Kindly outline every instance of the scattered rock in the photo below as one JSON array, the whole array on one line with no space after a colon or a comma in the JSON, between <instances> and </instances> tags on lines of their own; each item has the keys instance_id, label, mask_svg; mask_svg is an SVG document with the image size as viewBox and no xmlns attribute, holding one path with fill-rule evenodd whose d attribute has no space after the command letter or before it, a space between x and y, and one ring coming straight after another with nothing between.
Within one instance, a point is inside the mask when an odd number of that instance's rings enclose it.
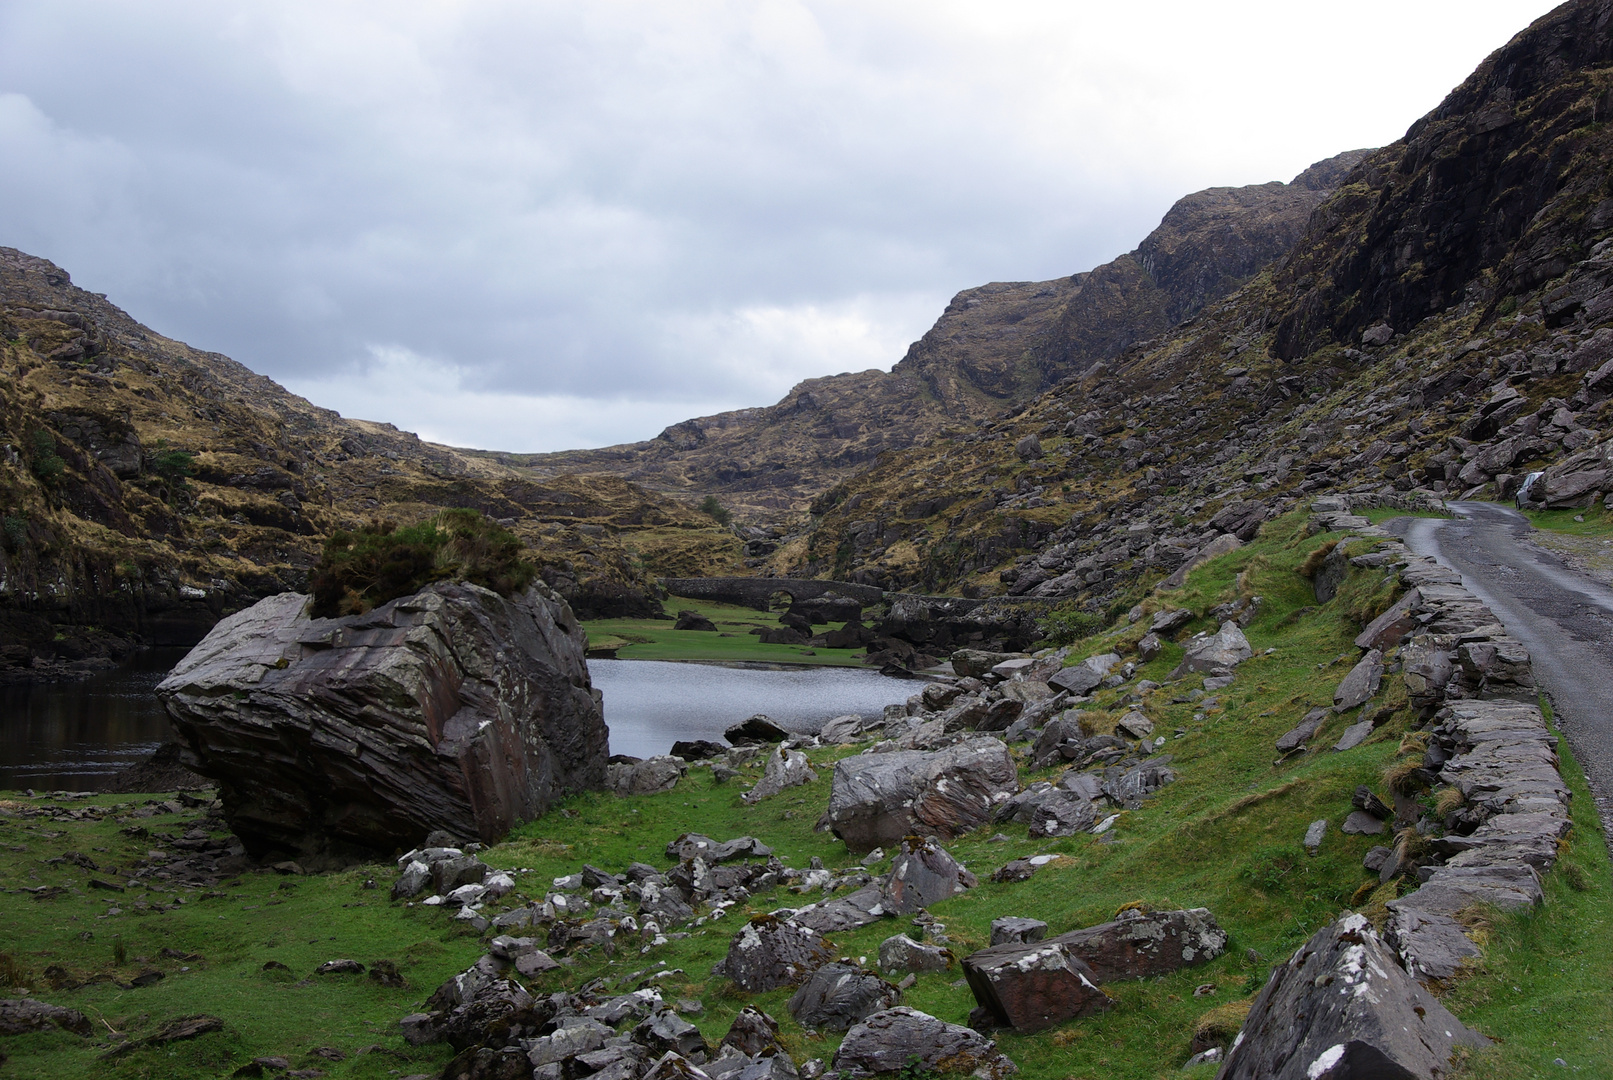
<instances>
[{"instance_id":1,"label":"scattered rock","mask_svg":"<svg viewBox=\"0 0 1613 1080\"><path fill-rule=\"evenodd\" d=\"M663 1008L637 1025L631 1034L634 1042L658 1054L674 1052L685 1057L690 1057L697 1054L704 1055L707 1049L706 1043L698 1028L669 1008Z\"/></svg>"},{"instance_id":2,"label":"scattered rock","mask_svg":"<svg viewBox=\"0 0 1613 1080\"><path fill-rule=\"evenodd\" d=\"M860 755L843 759L835 765L827 816L831 829L854 852L861 853L876 847L893 847L910 833L949 840L989 821L996 805L1016 792L1019 774L1006 745L994 738L980 736L936 752L906 751Z\"/></svg>"},{"instance_id":3,"label":"scattered rock","mask_svg":"<svg viewBox=\"0 0 1613 1080\"><path fill-rule=\"evenodd\" d=\"M1100 990L1091 969L1055 940L1029 944L1015 943L997 945L973 953L963 960L963 970L978 1004L999 1024L1023 1032L1036 1032L1064 1020L1112 1009L1115 1002Z\"/></svg>"},{"instance_id":4,"label":"scattered rock","mask_svg":"<svg viewBox=\"0 0 1613 1080\"><path fill-rule=\"evenodd\" d=\"M934 971L941 971L949 967L953 959L952 954L944 948L915 941L905 934L896 934L881 942L878 955L880 968L888 973Z\"/></svg>"},{"instance_id":5,"label":"scattered rock","mask_svg":"<svg viewBox=\"0 0 1613 1080\"><path fill-rule=\"evenodd\" d=\"M754 803L777 794L790 787L802 785L817 780L817 774L812 769L806 755L800 751L787 749L781 746L767 753L763 776L752 789L741 796L743 802Z\"/></svg>"},{"instance_id":6,"label":"scattered rock","mask_svg":"<svg viewBox=\"0 0 1613 1080\"><path fill-rule=\"evenodd\" d=\"M713 622L695 610L679 610L673 629L708 632L717 632L717 627Z\"/></svg>"},{"instance_id":7,"label":"scattered rock","mask_svg":"<svg viewBox=\"0 0 1613 1080\"><path fill-rule=\"evenodd\" d=\"M843 1031L874 1013L893 1007L900 1002L900 993L896 987L873 974L848 964L834 963L818 968L790 999L788 1006L790 1012L802 1026L810 1030Z\"/></svg>"},{"instance_id":8,"label":"scattered rock","mask_svg":"<svg viewBox=\"0 0 1613 1080\"><path fill-rule=\"evenodd\" d=\"M955 674L963 678L978 678L989 673L997 665L1009 660L1028 658L1022 653L994 652L966 648L955 651L949 658ZM950 701L929 707L934 708L945 707Z\"/></svg>"},{"instance_id":9,"label":"scattered rock","mask_svg":"<svg viewBox=\"0 0 1613 1080\"><path fill-rule=\"evenodd\" d=\"M1333 748L1336 751L1346 751L1359 745L1371 735L1374 729L1373 723L1368 719L1357 723L1346 728Z\"/></svg>"},{"instance_id":10,"label":"scattered rock","mask_svg":"<svg viewBox=\"0 0 1613 1080\"><path fill-rule=\"evenodd\" d=\"M745 990L754 993L800 983L820 966L834 959L833 947L816 930L770 915L761 915L753 918L732 937L726 958L714 968L714 974L724 975Z\"/></svg>"},{"instance_id":11,"label":"scattered rock","mask_svg":"<svg viewBox=\"0 0 1613 1080\"><path fill-rule=\"evenodd\" d=\"M863 734L864 722L862 715L849 714L830 719L818 733L819 740L827 745L837 745L855 741Z\"/></svg>"},{"instance_id":12,"label":"scattered rock","mask_svg":"<svg viewBox=\"0 0 1613 1080\"><path fill-rule=\"evenodd\" d=\"M1461 925L1448 915L1432 913L1409 907L1392 908L1384 936L1400 955L1409 974L1427 985L1451 979L1461 972L1465 961L1481 958L1481 950L1466 936Z\"/></svg>"},{"instance_id":13,"label":"scattered rock","mask_svg":"<svg viewBox=\"0 0 1613 1080\"><path fill-rule=\"evenodd\" d=\"M727 728L724 732L725 739L734 746L757 746L781 742L792 737L791 733L780 726L764 714L756 714L745 721Z\"/></svg>"},{"instance_id":14,"label":"scattered rock","mask_svg":"<svg viewBox=\"0 0 1613 1080\"><path fill-rule=\"evenodd\" d=\"M0 998L0 1035L15 1036L57 1027L81 1036L89 1037L93 1031L91 1022L79 1011L49 1004L30 998Z\"/></svg>"},{"instance_id":15,"label":"scattered rock","mask_svg":"<svg viewBox=\"0 0 1613 1080\"><path fill-rule=\"evenodd\" d=\"M1364 703L1376 693L1380 685L1384 669L1382 662L1382 653L1373 648L1344 678L1334 692L1334 711L1341 713Z\"/></svg>"},{"instance_id":16,"label":"scattered rock","mask_svg":"<svg viewBox=\"0 0 1613 1080\"><path fill-rule=\"evenodd\" d=\"M1300 724L1279 738L1276 743L1276 748L1279 753L1286 755L1298 750L1319 731L1331 714L1331 710L1324 708L1317 708L1309 711Z\"/></svg>"},{"instance_id":17,"label":"scattered rock","mask_svg":"<svg viewBox=\"0 0 1613 1080\"><path fill-rule=\"evenodd\" d=\"M1108 653L1090 657L1075 665L1063 668L1048 679L1048 685L1052 688L1066 691L1076 697L1086 695L1099 686L1115 667L1121 663L1119 654Z\"/></svg>"},{"instance_id":18,"label":"scattered rock","mask_svg":"<svg viewBox=\"0 0 1613 1080\"><path fill-rule=\"evenodd\" d=\"M991 924L991 937L990 944L994 946L1007 943L1026 944L1040 941L1045 937L1048 926L1044 921L1028 918L1007 916L994 919Z\"/></svg>"},{"instance_id":19,"label":"scattered rock","mask_svg":"<svg viewBox=\"0 0 1613 1080\"><path fill-rule=\"evenodd\" d=\"M1238 625L1230 620L1222 623L1216 635L1200 634L1189 640L1185 648L1183 662L1170 674L1173 679L1190 672L1217 674L1230 669L1253 655L1253 650Z\"/></svg>"},{"instance_id":20,"label":"scattered rock","mask_svg":"<svg viewBox=\"0 0 1613 1080\"><path fill-rule=\"evenodd\" d=\"M1356 810L1347 815L1341 827L1343 832L1350 835L1381 835L1386 828L1384 820L1364 811Z\"/></svg>"},{"instance_id":21,"label":"scattered rock","mask_svg":"<svg viewBox=\"0 0 1613 1080\"><path fill-rule=\"evenodd\" d=\"M1315 855L1325 839L1328 825L1327 819L1318 819L1310 824L1307 829L1303 841L1303 845L1311 855Z\"/></svg>"},{"instance_id":22,"label":"scattered rock","mask_svg":"<svg viewBox=\"0 0 1613 1080\"><path fill-rule=\"evenodd\" d=\"M914 1070L915 1064L923 1070L975 1075L983 1080L999 1080L1018 1071L1011 1061L996 1051L996 1043L972 1029L948 1023L908 1007L900 1006L872 1015L850 1029L833 1058L833 1068L844 1077L861 1077Z\"/></svg>"},{"instance_id":23,"label":"scattered rock","mask_svg":"<svg viewBox=\"0 0 1613 1080\"><path fill-rule=\"evenodd\" d=\"M1114 921L1058 935L1048 940L1061 945L1074 957L1085 962L1100 982L1157 976L1211 960L1224 952L1228 937L1206 908L1157 912L1144 912L1129 908Z\"/></svg>"},{"instance_id":24,"label":"scattered rock","mask_svg":"<svg viewBox=\"0 0 1613 1080\"><path fill-rule=\"evenodd\" d=\"M769 1056L785 1053L779 1039L779 1025L771 1016L751 1005L746 1005L736 1017L720 1045L724 1047L731 1047L752 1058L765 1055Z\"/></svg>"},{"instance_id":25,"label":"scattered rock","mask_svg":"<svg viewBox=\"0 0 1613 1080\"><path fill-rule=\"evenodd\" d=\"M885 881L885 892L890 910L896 913L911 913L922 910L941 900L950 898L966 888L964 871L948 852L932 839L912 836L903 838L899 851L892 859L892 868ZM972 874L967 880L973 882Z\"/></svg>"},{"instance_id":26,"label":"scattered rock","mask_svg":"<svg viewBox=\"0 0 1613 1080\"><path fill-rule=\"evenodd\" d=\"M729 748L722 744L707 740L680 740L673 743L670 751L671 755L687 761L706 760L723 757Z\"/></svg>"},{"instance_id":27,"label":"scattered rock","mask_svg":"<svg viewBox=\"0 0 1613 1080\"><path fill-rule=\"evenodd\" d=\"M1250 1080L1278 1076L1343 1077L1385 1076L1436 1077L1445 1075L1456 1046L1482 1046L1487 1040L1463 1026L1443 1005L1406 974L1363 916L1352 914L1317 932L1286 964L1276 968L1255 1003L1219 1074L1220 1080Z\"/></svg>"},{"instance_id":28,"label":"scattered rock","mask_svg":"<svg viewBox=\"0 0 1613 1080\"><path fill-rule=\"evenodd\" d=\"M653 794L672 790L688 770L686 763L680 758L661 754L633 764L614 764L609 766L608 784L611 790L618 796L627 797Z\"/></svg>"}]
</instances>

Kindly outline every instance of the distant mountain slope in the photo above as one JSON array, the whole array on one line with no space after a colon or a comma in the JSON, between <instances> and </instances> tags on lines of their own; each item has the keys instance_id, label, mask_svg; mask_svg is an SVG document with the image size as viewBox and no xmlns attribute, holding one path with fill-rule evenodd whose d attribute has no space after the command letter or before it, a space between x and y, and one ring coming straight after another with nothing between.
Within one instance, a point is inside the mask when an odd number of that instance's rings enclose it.
<instances>
[{"instance_id":1,"label":"distant mountain slope","mask_svg":"<svg viewBox=\"0 0 1613 1080\"><path fill-rule=\"evenodd\" d=\"M1613 128L1613 0L1577 0L1538 21L1497 52L1403 139L1363 158L1313 214L1291 254L1175 329L1037 397L1024 411L959 438L944 433L843 481L816 503L813 530L791 569L900 588L1017 594L1072 601L1098 610L1126 603L1223 534L1251 537L1262 521L1313 493L1358 491L1394 497L1412 492L1510 498L1529 471L1550 470L1541 491L1552 505L1586 507L1613 499Z\"/></svg>"},{"instance_id":2,"label":"distant mountain slope","mask_svg":"<svg viewBox=\"0 0 1613 1080\"><path fill-rule=\"evenodd\" d=\"M769 517L804 509L815 496L888 450L908 447L946 428L984 421L1170 327L1237 289L1299 238L1310 213L1365 151L1354 151L1315 165L1290 182L1205 190L1181 199L1136 250L1090 272L1045 282L992 283L958 293L934 325L889 373L876 370L806 380L776 405L697 418L669 427L654 440L594 450L535 455L475 455L541 475L559 471L609 472L662 491L696 496L713 493L751 516Z\"/></svg>"},{"instance_id":3,"label":"distant mountain slope","mask_svg":"<svg viewBox=\"0 0 1613 1080\"><path fill-rule=\"evenodd\" d=\"M410 521L446 506L472 507L509 521L545 567L545 577L586 612L621 613L648 611L646 572L684 574L729 568L739 553L739 539L681 503L609 476L534 479L488 460L426 443L387 424L350 420L312 404L226 357L192 349L141 326L104 298L73 286L67 273L45 260L0 247L0 649L0 676L121 654L137 642L194 642L219 616L273 592L301 588L328 532L376 517Z\"/></svg>"}]
</instances>

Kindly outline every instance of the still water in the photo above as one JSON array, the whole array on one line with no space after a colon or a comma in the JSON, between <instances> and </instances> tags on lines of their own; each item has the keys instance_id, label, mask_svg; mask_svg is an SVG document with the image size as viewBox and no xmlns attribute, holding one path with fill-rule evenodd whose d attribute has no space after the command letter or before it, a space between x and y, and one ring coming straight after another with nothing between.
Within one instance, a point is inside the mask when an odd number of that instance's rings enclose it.
<instances>
[{"instance_id":1,"label":"still water","mask_svg":"<svg viewBox=\"0 0 1613 1080\"><path fill-rule=\"evenodd\" d=\"M871 670L836 668L758 670L689 663L595 660L588 663L594 685L603 691L612 752L642 757L667 752L674 740L703 738L721 742L723 728L763 712L790 729L811 731L829 718L848 713L876 714L887 704L902 702L920 687L912 682L884 677ZM150 754L169 735L166 715L152 690L184 655L185 649L147 650L120 669L80 682L0 687L0 790L95 790L118 771Z\"/></svg>"},{"instance_id":2,"label":"still water","mask_svg":"<svg viewBox=\"0 0 1613 1080\"><path fill-rule=\"evenodd\" d=\"M723 729L761 712L791 730L814 731L826 720L849 713L878 714L885 705L904 701L923 686L907 680L890 678L868 669L834 668L755 670L704 664L622 660L589 661L593 685L602 690L612 752L642 757L666 753L674 740L706 739L721 742Z\"/></svg>"},{"instance_id":3,"label":"still water","mask_svg":"<svg viewBox=\"0 0 1613 1080\"><path fill-rule=\"evenodd\" d=\"M182 647L145 650L122 667L84 681L0 686L0 789L94 790L123 768L149 755L170 734L166 714L153 689L188 651Z\"/></svg>"}]
</instances>

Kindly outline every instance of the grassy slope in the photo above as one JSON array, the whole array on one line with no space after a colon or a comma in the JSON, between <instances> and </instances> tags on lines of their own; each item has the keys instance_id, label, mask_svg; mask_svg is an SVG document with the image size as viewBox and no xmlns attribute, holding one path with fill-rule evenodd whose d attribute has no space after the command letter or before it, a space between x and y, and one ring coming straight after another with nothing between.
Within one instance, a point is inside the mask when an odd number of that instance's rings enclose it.
<instances>
[{"instance_id":1,"label":"grassy slope","mask_svg":"<svg viewBox=\"0 0 1613 1080\"><path fill-rule=\"evenodd\" d=\"M1320 749L1276 765L1271 743L1313 704L1325 704L1353 658L1356 620L1392 596L1379 574L1357 573L1337 600L1318 608L1294 568L1315 545L1292 516L1270 524L1260 541L1202 567L1168 603L1200 610L1241 590L1264 597L1262 613L1246 631L1257 651L1213 709L1196 702L1170 703L1197 681L1166 687L1146 703L1180 778L1140 810L1123 815L1109 837L1030 840L1023 826L1005 827L1008 842L990 842L991 827L948 846L982 877L1010 858L1044 851L1064 856L1024 884L982 886L934 908L959 954L988 941L990 919L1009 913L1043 918L1057 931L1108 919L1123 903L1209 907L1233 937L1223 958L1160 980L1108 986L1118 1009L1037 1035L1000 1040L1028 1079L1210 1077L1213 1066L1182 1074L1194 1023L1211 1008L1246 999L1260 988L1270 967L1345 906L1373 908L1388 896L1359 865L1373 839L1338 832L1356 783L1374 784L1398 755L1410 714L1398 711L1366 744L1340 755L1324 748L1349 719L1337 718L1314 742ZM364 890L364 869L315 879L246 874L219 899L193 899L179 909L96 920L106 895L88 892L40 902L11 890L0 896L0 936L35 975L51 963L86 972L109 966L111 934L123 933L131 958L168 945L208 957L182 973L180 961L158 961L170 978L142 991L101 986L40 996L106 1016L116 1028L140 1034L175 1014L209 1011L226 1019L228 1030L165 1051L139 1050L106 1075L204 1077L256 1054L281 1053L340 1077L429 1070L446 1057L441 1049L409 1050L390 1026L447 975L475 959L481 947L436 910L387 904L384 892ZM1461 1017L1504 1041L1471 1064L1476 1077L1542 1076L1559 1054L1589 1075L1610 1057L1608 976L1613 967L1613 921L1607 853L1578 769L1564 758L1575 792L1576 825L1564 866L1548 878L1548 904L1537 913L1495 920L1482 969L1447 998ZM740 803L741 782L719 787L700 769L674 792L629 801L591 793L517 832L485 857L496 865L527 869L520 891L539 897L552 876L577 870L584 861L619 869L635 859L663 866L662 847L678 831L761 836L797 867L816 854L833 868L854 862L832 836L810 831L828 796L828 771L818 781L753 807ZM742 914L737 910L652 953L589 954L534 987L542 992L604 974L615 978L662 962L684 973L662 982L667 996L702 998L701 1029L718 1039L747 998L709 974ZM83 873L39 861L64 850L140 849L151 843L118 836L113 825L45 825L54 839L9 817L0 820L5 886L83 883ZM68 1077L95 1070L94 1052L69 1035L13 1039L7 1076ZM361 979L306 977L318 963L335 956L399 961L413 988L386 992ZM905 1002L960 1022L973 1003L954 970L921 976ZM788 1019L785 990L755 1000L782 1022L796 1058L831 1054L839 1037L805 1034ZM911 925L898 919L835 938L845 956L873 958L881 939ZM319 1044L351 1049L376 1042L412 1061L375 1053L335 1064L302 1056ZM1307 823L1321 816L1335 823L1318 857L1307 857L1299 842ZM1076 658L1138 633L1135 625L1100 634ZM1181 655L1173 645L1142 672L1158 681ZM753 898L755 912L805 900L781 891ZM1099 729L1119 711L1110 691L1092 712ZM269 958L292 968L277 979L260 971ZM821 765L850 749L815 751Z\"/></svg>"},{"instance_id":2,"label":"grassy slope","mask_svg":"<svg viewBox=\"0 0 1613 1080\"><path fill-rule=\"evenodd\" d=\"M672 596L664 605L669 615L684 610L695 610L718 626L718 632L673 630L673 622L647 619L614 619L587 621L583 624L591 648L619 647L617 655L620 659L738 661L815 665L862 666L863 650L812 648L802 645L763 644L750 630L755 627L778 628L778 614L741 607ZM813 627L821 632L830 626Z\"/></svg>"}]
</instances>

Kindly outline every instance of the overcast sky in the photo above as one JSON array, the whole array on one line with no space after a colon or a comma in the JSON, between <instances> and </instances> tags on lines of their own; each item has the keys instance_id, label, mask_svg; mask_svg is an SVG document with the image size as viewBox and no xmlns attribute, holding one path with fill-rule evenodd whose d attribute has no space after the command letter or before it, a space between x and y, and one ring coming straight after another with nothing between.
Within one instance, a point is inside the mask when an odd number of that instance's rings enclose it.
<instances>
[{"instance_id":1,"label":"overcast sky","mask_svg":"<svg viewBox=\"0 0 1613 1080\"><path fill-rule=\"evenodd\" d=\"M1344 7L1300 0L1136 3L909 0L702 2L297 2L0 0L0 243L49 258L159 332L231 356L327 407L454 444L530 452L644 439L682 418L776 401L800 378L893 365L959 289L994 280L1048 279L1087 269L1134 247L1178 196L1203 187L1287 180L1317 158L1395 140L1492 50L1554 5L1530 0L1358 0Z\"/></svg>"}]
</instances>

